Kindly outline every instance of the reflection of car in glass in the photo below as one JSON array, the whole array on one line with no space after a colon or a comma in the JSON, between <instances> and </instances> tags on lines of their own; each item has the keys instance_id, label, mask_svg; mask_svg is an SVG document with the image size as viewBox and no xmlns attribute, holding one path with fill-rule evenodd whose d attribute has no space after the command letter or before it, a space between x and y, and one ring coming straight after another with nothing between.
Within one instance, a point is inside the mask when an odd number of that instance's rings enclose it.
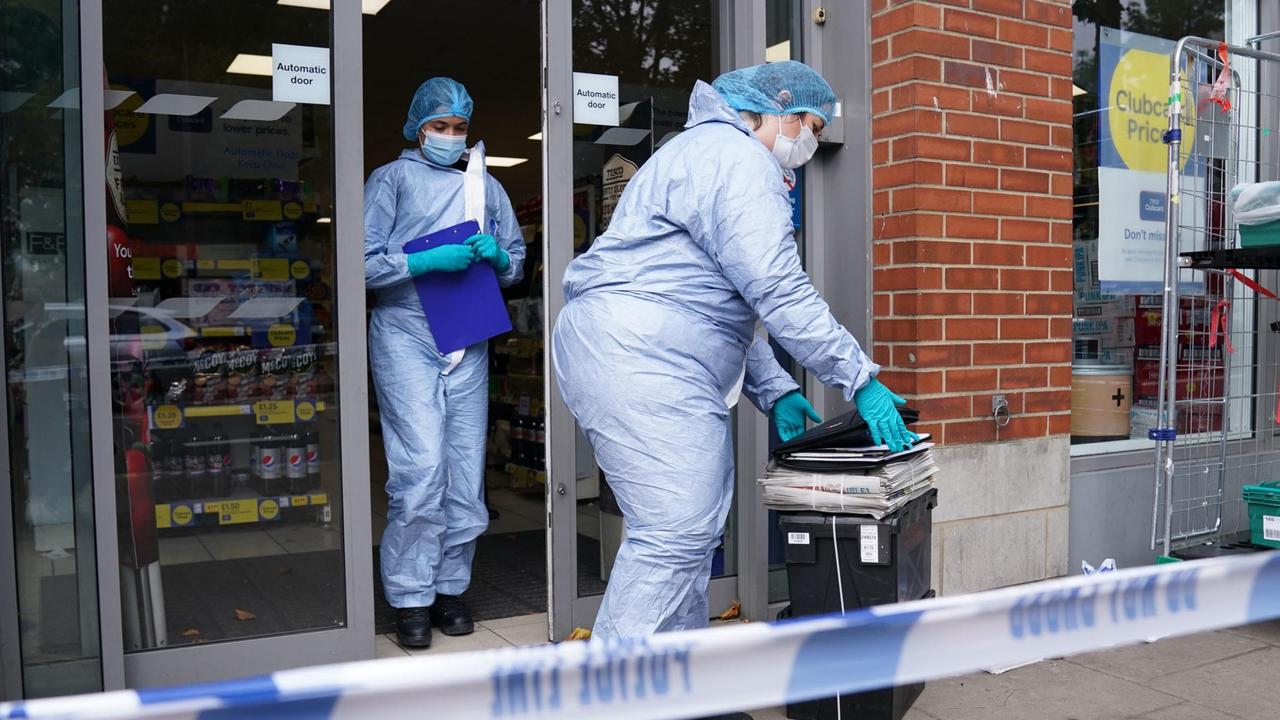
<instances>
[{"instance_id":1,"label":"reflection of car in glass","mask_svg":"<svg viewBox=\"0 0 1280 720\"><path fill-rule=\"evenodd\" d=\"M62 379L72 374L81 375L87 366L84 305L68 303L45 303L36 307L28 307L22 315L23 319L9 328L9 334L23 338L13 344L23 355L10 358L10 367L23 369L10 371L9 383ZM189 364L185 357L199 333L168 314L145 307L110 305L112 332L109 337L113 372L124 370L131 361L141 361L145 350L149 361L167 356L176 364Z\"/></svg>"}]
</instances>

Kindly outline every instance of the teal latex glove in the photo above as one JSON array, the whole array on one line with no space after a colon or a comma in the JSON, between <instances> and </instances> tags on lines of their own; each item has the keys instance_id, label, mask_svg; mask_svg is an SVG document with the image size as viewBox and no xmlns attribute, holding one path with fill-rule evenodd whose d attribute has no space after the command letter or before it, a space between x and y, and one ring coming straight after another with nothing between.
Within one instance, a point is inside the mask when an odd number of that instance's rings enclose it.
<instances>
[{"instance_id":1,"label":"teal latex glove","mask_svg":"<svg viewBox=\"0 0 1280 720\"><path fill-rule=\"evenodd\" d=\"M509 255L499 246L496 240L492 235L481 233L472 236L466 240L466 244L474 249L478 258L490 263L498 273L506 272L511 263Z\"/></svg>"},{"instance_id":2,"label":"teal latex glove","mask_svg":"<svg viewBox=\"0 0 1280 720\"><path fill-rule=\"evenodd\" d=\"M855 392L854 401L858 411L867 424L874 443L886 445L893 453L908 449L920 436L908 430L897 408L906 404L905 400L892 392L874 377L869 383Z\"/></svg>"},{"instance_id":3,"label":"teal latex glove","mask_svg":"<svg viewBox=\"0 0 1280 720\"><path fill-rule=\"evenodd\" d=\"M412 277L417 277L430 272L458 272L464 270L476 261L475 251L471 246L454 244L445 245L420 252L412 253L407 256L408 269Z\"/></svg>"},{"instance_id":4,"label":"teal latex glove","mask_svg":"<svg viewBox=\"0 0 1280 720\"><path fill-rule=\"evenodd\" d=\"M807 399L798 391L792 391L777 400L774 405L773 410L774 422L780 438L784 442L789 441L805 432L806 426L806 418L816 423L822 423L821 419Z\"/></svg>"}]
</instances>

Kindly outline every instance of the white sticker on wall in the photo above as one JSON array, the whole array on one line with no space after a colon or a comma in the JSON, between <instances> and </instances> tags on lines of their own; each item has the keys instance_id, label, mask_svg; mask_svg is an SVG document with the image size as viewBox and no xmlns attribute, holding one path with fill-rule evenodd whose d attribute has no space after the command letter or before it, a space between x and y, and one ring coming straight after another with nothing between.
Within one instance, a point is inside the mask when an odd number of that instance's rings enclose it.
<instances>
[{"instance_id":1,"label":"white sticker on wall","mask_svg":"<svg viewBox=\"0 0 1280 720\"><path fill-rule=\"evenodd\" d=\"M789 532L787 536L788 544L797 545L806 545L810 544L810 534L801 532Z\"/></svg>"},{"instance_id":2,"label":"white sticker on wall","mask_svg":"<svg viewBox=\"0 0 1280 720\"><path fill-rule=\"evenodd\" d=\"M860 525L860 558L862 563L875 563L879 561L879 550L878 525Z\"/></svg>"},{"instance_id":3,"label":"white sticker on wall","mask_svg":"<svg viewBox=\"0 0 1280 720\"><path fill-rule=\"evenodd\" d=\"M330 104L330 48L279 44L272 43L272 53L273 101L326 105Z\"/></svg>"},{"instance_id":4,"label":"white sticker on wall","mask_svg":"<svg viewBox=\"0 0 1280 720\"><path fill-rule=\"evenodd\" d=\"M617 76L574 72L573 76L574 94L574 106L573 123L612 126L619 126L619 96Z\"/></svg>"}]
</instances>

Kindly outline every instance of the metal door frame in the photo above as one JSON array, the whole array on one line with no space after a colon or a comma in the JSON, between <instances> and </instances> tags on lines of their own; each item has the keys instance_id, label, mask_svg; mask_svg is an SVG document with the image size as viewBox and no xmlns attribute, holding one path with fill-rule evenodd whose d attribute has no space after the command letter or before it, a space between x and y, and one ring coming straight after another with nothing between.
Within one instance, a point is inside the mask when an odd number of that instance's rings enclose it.
<instances>
[{"instance_id":1,"label":"metal door frame","mask_svg":"<svg viewBox=\"0 0 1280 720\"><path fill-rule=\"evenodd\" d=\"M545 272L544 289L544 336L547 340L546 368L552 368L549 339L556 318L565 304L561 289L565 270L573 256L572 244L551 239L573 237L572 96L572 0L543 0L542 51L544 82L542 115L544 204L543 211ZM602 596L578 596L576 560L577 546L576 450L577 434L573 418L561 398L553 372L547 372L544 401L549 413L547 428L548 477L547 492L548 633L551 638L565 638L575 627L592 627ZM764 61L765 0L716 0L712 10L720 29L718 61L723 66L742 66ZM739 533L737 547L738 575L711 579L711 607L726 607L735 600L741 600L747 617L764 619L767 581L767 546L761 542L765 535ZM738 528L764 526L755 496L755 471L767 446L767 424L759 412L737 412L736 434Z\"/></svg>"},{"instance_id":2,"label":"metal door frame","mask_svg":"<svg viewBox=\"0 0 1280 720\"><path fill-rule=\"evenodd\" d=\"M360 2L339 1L331 9L334 133L336 303L338 327L339 446L341 454L343 538L347 625L342 628L124 654L117 538L107 303L92 300L107 297L107 247L89 239L106 237L104 192L85 191L87 332L99 602L104 686L106 690L210 680L270 672L285 668L374 657L374 634L367 414L365 311L362 246L346 240L363 234L363 108L362 19ZM101 0L81 2L81 60L84 166L84 189L105 187L104 142L100 124L88 120L104 116L102 84L88 80L103 74L103 17Z\"/></svg>"}]
</instances>

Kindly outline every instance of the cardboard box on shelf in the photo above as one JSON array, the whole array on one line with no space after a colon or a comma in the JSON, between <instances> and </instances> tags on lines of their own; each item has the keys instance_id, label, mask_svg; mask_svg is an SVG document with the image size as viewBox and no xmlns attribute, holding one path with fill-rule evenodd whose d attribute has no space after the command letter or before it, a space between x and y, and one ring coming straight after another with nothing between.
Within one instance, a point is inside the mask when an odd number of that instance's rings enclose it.
<instances>
[{"instance_id":1,"label":"cardboard box on shelf","mask_svg":"<svg viewBox=\"0 0 1280 720\"><path fill-rule=\"evenodd\" d=\"M1132 347L1124 348L1117 348L1103 347L1098 354L1098 359L1102 364L1132 367L1135 360L1135 352Z\"/></svg>"},{"instance_id":2,"label":"cardboard box on shelf","mask_svg":"<svg viewBox=\"0 0 1280 720\"><path fill-rule=\"evenodd\" d=\"M1185 400L1222 398L1225 391L1225 373L1221 367L1208 364L1180 364L1176 371L1177 379L1176 400ZM1136 360L1134 366L1134 392L1136 398L1155 398L1159 397L1160 365L1159 360Z\"/></svg>"},{"instance_id":3,"label":"cardboard box on shelf","mask_svg":"<svg viewBox=\"0 0 1280 720\"><path fill-rule=\"evenodd\" d=\"M1122 318L1129 319L1133 318L1135 311L1134 299L1131 297L1109 301L1094 303L1083 303L1077 300L1074 306L1074 318L1079 319L1111 319Z\"/></svg>"},{"instance_id":4,"label":"cardboard box on shelf","mask_svg":"<svg viewBox=\"0 0 1280 720\"><path fill-rule=\"evenodd\" d=\"M1073 248L1074 289L1078 292L1086 292L1100 289L1098 273L1098 243L1097 239L1074 241Z\"/></svg>"},{"instance_id":5,"label":"cardboard box on shelf","mask_svg":"<svg viewBox=\"0 0 1280 720\"><path fill-rule=\"evenodd\" d=\"M1158 426L1158 412L1154 404L1144 403L1131 406L1130 413L1130 438L1148 438L1148 431Z\"/></svg>"},{"instance_id":6,"label":"cardboard box on shelf","mask_svg":"<svg viewBox=\"0 0 1280 720\"><path fill-rule=\"evenodd\" d=\"M1073 337L1095 336L1101 338L1102 347L1111 348L1131 348L1135 346L1135 320L1131 317L1111 317L1086 319L1076 318L1073 322Z\"/></svg>"}]
</instances>

